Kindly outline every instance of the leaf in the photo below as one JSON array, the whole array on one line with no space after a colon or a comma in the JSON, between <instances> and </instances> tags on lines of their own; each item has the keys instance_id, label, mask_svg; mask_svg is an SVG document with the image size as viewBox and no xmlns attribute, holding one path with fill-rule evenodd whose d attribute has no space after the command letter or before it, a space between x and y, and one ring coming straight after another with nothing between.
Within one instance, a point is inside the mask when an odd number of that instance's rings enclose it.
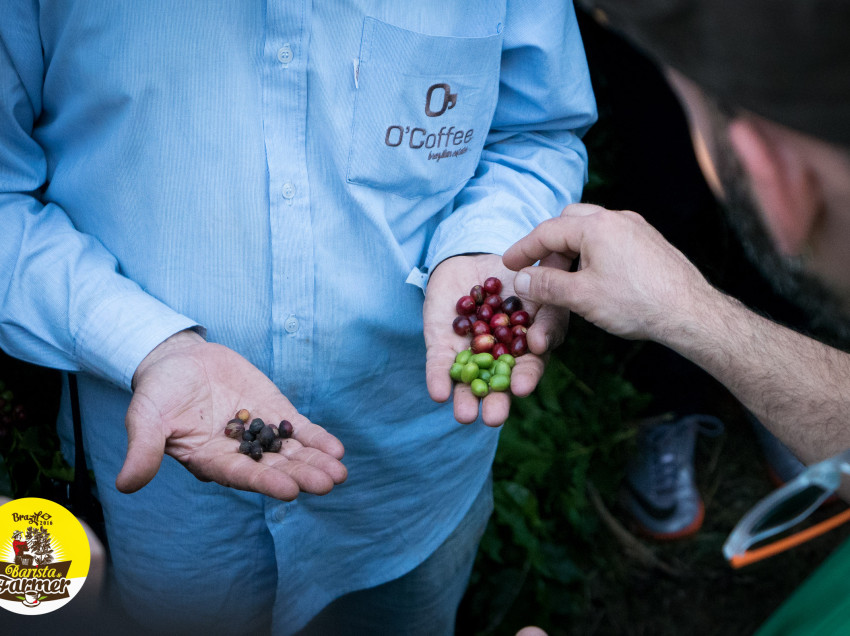
<instances>
[{"instance_id":1,"label":"leaf","mask_svg":"<svg viewBox=\"0 0 850 636\"><path fill-rule=\"evenodd\" d=\"M44 470L44 475L51 479L69 482L73 481L74 475L74 469L68 465L60 451L56 450L53 455L52 463L50 467Z\"/></svg>"},{"instance_id":2,"label":"leaf","mask_svg":"<svg viewBox=\"0 0 850 636\"><path fill-rule=\"evenodd\" d=\"M14 498L13 490L11 484L10 476L3 457L0 455L0 496Z\"/></svg>"},{"instance_id":3,"label":"leaf","mask_svg":"<svg viewBox=\"0 0 850 636\"><path fill-rule=\"evenodd\" d=\"M568 551L564 546L552 543L543 543L541 549L545 564L542 570L544 575L565 584L572 583L583 579L585 575L582 569L577 566L570 556Z\"/></svg>"}]
</instances>

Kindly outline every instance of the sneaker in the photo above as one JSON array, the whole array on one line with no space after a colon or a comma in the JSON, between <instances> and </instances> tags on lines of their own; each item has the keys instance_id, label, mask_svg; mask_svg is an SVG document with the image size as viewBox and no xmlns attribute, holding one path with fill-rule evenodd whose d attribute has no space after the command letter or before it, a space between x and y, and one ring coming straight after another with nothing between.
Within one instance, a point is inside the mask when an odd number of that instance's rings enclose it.
<instances>
[{"instance_id":1,"label":"sneaker","mask_svg":"<svg viewBox=\"0 0 850 636\"><path fill-rule=\"evenodd\" d=\"M714 438L725 430L719 418L707 415L692 414L670 422L657 418L643 422L638 433L636 452L627 466L622 499L625 508L633 518L642 533L659 540L671 540L693 535L701 528L704 515L704 505L696 486L694 475L694 454L697 432Z\"/></svg>"}]
</instances>

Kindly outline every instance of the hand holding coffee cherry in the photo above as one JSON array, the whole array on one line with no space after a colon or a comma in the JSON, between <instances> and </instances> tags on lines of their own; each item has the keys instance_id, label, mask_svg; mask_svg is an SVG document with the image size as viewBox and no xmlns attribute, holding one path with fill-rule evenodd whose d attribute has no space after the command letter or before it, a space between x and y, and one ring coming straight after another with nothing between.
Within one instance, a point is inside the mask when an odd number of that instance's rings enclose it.
<instances>
[{"instance_id":1,"label":"hand holding coffee cherry","mask_svg":"<svg viewBox=\"0 0 850 636\"><path fill-rule=\"evenodd\" d=\"M116 480L116 486L123 492L134 492L148 483L158 471L164 453L171 455L201 481L212 481L234 488L262 493L283 500L293 500L301 491L324 495L347 477L347 472L342 463L343 448L339 440L301 415L264 374L239 354L223 346L207 342L193 332L181 332L162 343L143 360L135 373L133 397L127 413L128 449L124 465ZM245 407L255 418L274 423L284 418L292 425L291 437L283 441L280 451L264 453L259 461L237 452L240 442L223 434L226 423Z\"/></svg>"},{"instance_id":2,"label":"hand holding coffee cherry","mask_svg":"<svg viewBox=\"0 0 850 636\"><path fill-rule=\"evenodd\" d=\"M468 295L462 296L456 303L457 316L451 325L458 336L472 336L470 348L459 352L448 373L453 381L468 384L476 397L483 398L492 391L507 391L510 387L510 377L517 358L528 352L526 336L531 319L517 296L509 296L503 300L499 294L502 290L501 280L496 277L489 277L480 285L475 285Z\"/></svg>"},{"instance_id":3,"label":"hand holding coffee cherry","mask_svg":"<svg viewBox=\"0 0 850 636\"><path fill-rule=\"evenodd\" d=\"M509 415L511 395L522 397L532 392L543 373L547 351L561 343L566 320L563 311L526 302L522 310L529 316L526 324L510 325L510 315L506 324L503 317L504 311L493 311L487 322L478 319L488 316L489 310L480 310L485 305L492 307L496 301L485 302L489 295L484 289L483 282L492 277L501 280L502 306L507 298L514 296L513 283L515 273L505 268L498 255L482 254L471 256L459 256L446 259L433 272L428 284L423 312L425 339L427 348L426 377L429 393L434 401L445 402L453 395L455 419L464 424L477 420L480 408L484 424L499 427ZM471 384L454 383L449 374L459 352L472 347L473 334L486 336L480 344L492 343L491 351L500 352L500 344L505 346L524 330L527 355L515 356L516 364L510 372L509 391L489 391L483 398L474 395ZM459 301L463 296L470 296L477 309L465 315L470 324L468 335L458 335L454 329L467 330L462 320L456 328L453 321L459 317L458 303L463 311L472 311L469 300ZM511 336L499 327L506 327ZM508 309L517 309L509 304ZM520 323L525 317L518 317Z\"/></svg>"}]
</instances>

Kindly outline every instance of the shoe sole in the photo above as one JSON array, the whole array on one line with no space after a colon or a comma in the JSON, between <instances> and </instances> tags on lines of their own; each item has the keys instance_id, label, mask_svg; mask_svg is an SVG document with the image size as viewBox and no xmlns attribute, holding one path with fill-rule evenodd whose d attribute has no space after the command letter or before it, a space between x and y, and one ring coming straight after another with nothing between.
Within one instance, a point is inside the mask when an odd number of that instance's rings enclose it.
<instances>
[{"instance_id":1,"label":"shoe sole","mask_svg":"<svg viewBox=\"0 0 850 636\"><path fill-rule=\"evenodd\" d=\"M684 528L678 531L667 533L654 531L642 525L635 519L636 526L642 535L658 541L672 541L690 537L696 534L701 528L703 524L705 512L704 502L700 501L696 516L692 522Z\"/></svg>"}]
</instances>

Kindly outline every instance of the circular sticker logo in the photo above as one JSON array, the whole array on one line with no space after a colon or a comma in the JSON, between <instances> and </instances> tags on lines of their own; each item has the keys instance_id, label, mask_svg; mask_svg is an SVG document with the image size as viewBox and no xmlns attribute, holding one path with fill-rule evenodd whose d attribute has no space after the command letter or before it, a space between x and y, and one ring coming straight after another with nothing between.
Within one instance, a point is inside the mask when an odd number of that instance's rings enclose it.
<instances>
[{"instance_id":1,"label":"circular sticker logo","mask_svg":"<svg viewBox=\"0 0 850 636\"><path fill-rule=\"evenodd\" d=\"M90 564L90 549L87 537L81 524L66 508L54 502L39 498L21 498L0 506L0 606L18 614L44 614L60 608L70 601L81 589L88 573Z\"/></svg>"}]
</instances>

